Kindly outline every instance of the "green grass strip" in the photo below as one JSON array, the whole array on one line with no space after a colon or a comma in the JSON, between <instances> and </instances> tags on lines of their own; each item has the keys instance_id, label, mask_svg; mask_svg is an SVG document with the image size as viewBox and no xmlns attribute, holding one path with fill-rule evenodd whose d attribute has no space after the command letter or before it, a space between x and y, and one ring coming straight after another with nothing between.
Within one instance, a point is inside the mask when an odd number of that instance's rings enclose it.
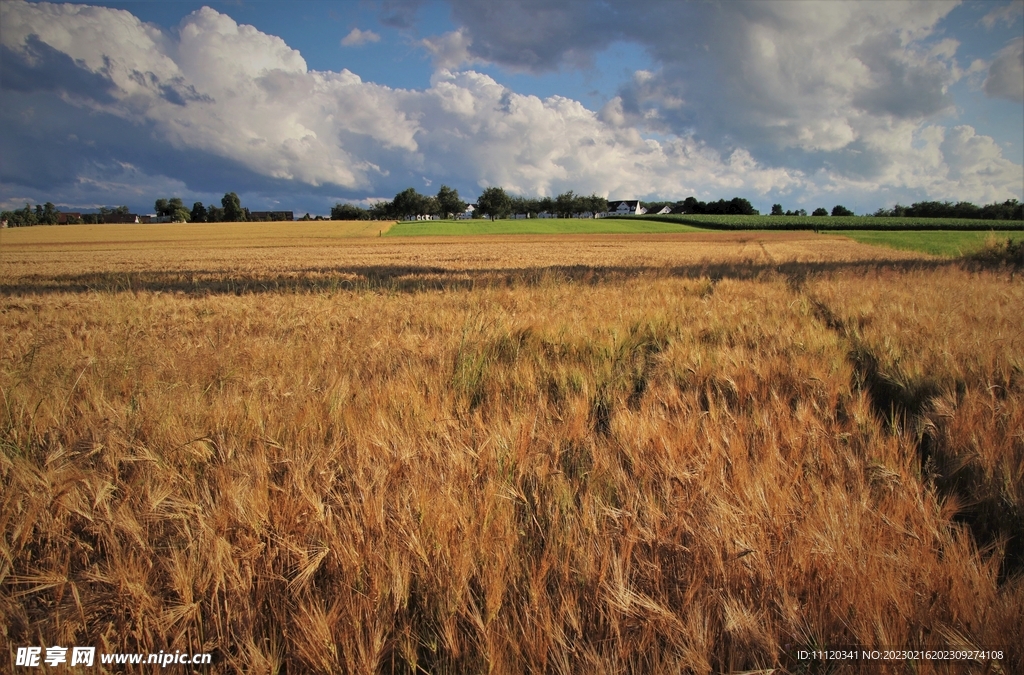
<instances>
[{"instance_id":1,"label":"green grass strip","mask_svg":"<svg viewBox=\"0 0 1024 675\"><path fill-rule=\"evenodd\" d=\"M840 230L829 233L844 236L861 243L897 249L918 251L938 256L953 257L970 254L983 249L988 242L1004 242L1008 239L1018 242L1024 240L1024 232L1000 232L996 233L977 231L898 231Z\"/></svg>"},{"instance_id":2,"label":"green grass strip","mask_svg":"<svg viewBox=\"0 0 1024 675\"><path fill-rule=\"evenodd\" d=\"M637 216L637 220L656 220L662 222L677 222L693 226L729 230L812 230L825 231L848 230L957 230L989 232L993 230L1024 231L1024 221L1011 221L946 218L913 218L858 216L782 216L706 215L677 215Z\"/></svg>"}]
</instances>

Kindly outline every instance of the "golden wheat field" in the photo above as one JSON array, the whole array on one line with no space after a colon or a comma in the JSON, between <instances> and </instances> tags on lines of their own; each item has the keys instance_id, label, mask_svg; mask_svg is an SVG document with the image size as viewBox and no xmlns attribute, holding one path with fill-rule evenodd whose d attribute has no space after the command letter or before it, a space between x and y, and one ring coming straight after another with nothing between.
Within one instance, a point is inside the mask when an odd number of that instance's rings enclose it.
<instances>
[{"instance_id":1,"label":"golden wheat field","mask_svg":"<svg viewBox=\"0 0 1024 675\"><path fill-rule=\"evenodd\" d=\"M212 664L194 670L218 673L1011 673L1024 671L1024 285L1017 269L983 269L808 233L437 239L394 239L317 224L291 230L243 226L210 234L147 225L120 239L108 230L36 228L0 233L0 620L12 659L18 645L94 645L100 652L211 652ZM875 663L812 660L798 653L842 647L859 650L959 650L971 659L896 658ZM96 670L153 672L154 666L97 666Z\"/></svg>"}]
</instances>

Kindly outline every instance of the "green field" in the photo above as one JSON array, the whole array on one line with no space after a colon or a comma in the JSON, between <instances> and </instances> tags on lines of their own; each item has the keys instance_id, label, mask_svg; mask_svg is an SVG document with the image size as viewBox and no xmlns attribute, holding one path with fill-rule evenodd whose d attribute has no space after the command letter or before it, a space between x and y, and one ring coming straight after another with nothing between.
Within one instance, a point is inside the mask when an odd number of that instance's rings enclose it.
<instances>
[{"instance_id":1,"label":"green field","mask_svg":"<svg viewBox=\"0 0 1024 675\"><path fill-rule=\"evenodd\" d=\"M383 236L460 236L498 234L504 235L515 234L541 235L546 234L620 234L698 232L701 228L678 223L633 219L634 220L605 218L601 219L528 219L482 220L407 221L397 223Z\"/></svg>"},{"instance_id":2,"label":"green field","mask_svg":"<svg viewBox=\"0 0 1024 675\"><path fill-rule=\"evenodd\" d=\"M870 216L767 216L678 214L674 215L640 216L637 220L685 224L698 227L731 230L893 230L921 230L926 231L949 230L978 231L1007 230L1024 231L1024 221L1010 221L946 218L878 218Z\"/></svg>"},{"instance_id":3,"label":"green field","mask_svg":"<svg viewBox=\"0 0 1024 675\"><path fill-rule=\"evenodd\" d=\"M1024 240L1024 232L942 231L903 231L839 230L830 233L842 235L861 243L898 249L919 251L934 255L953 257L974 253L985 247L986 243L1004 242L1008 239L1018 242Z\"/></svg>"}]
</instances>

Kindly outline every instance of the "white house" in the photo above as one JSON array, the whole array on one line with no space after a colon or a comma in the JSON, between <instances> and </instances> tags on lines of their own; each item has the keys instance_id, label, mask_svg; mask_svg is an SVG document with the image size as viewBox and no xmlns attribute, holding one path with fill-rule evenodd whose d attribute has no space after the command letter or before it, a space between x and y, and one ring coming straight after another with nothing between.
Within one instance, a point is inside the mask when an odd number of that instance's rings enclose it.
<instances>
[{"instance_id":1,"label":"white house","mask_svg":"<svg viewBox=\"0 0 1024 675\"><path fill-rule=\"evenodd\" d=\"M639 200L622 200L620 201L609 201L609 210L607 215L639 215L643 213Z\"/></svg>"},{"instance_id":2,"label":"white house","mask_svg":"<svg viewBox=\"0 0 1024 675\"><path fill-rule=\"evenodd\" d=\"M477 207L476 204L467 204L465 211L459 214L455 214L455 219L471 219L474 217L474 213Z\"/></svg>"},{"instance_id":3,"label":"white house","mask_svg":"<svg viewBox=\"0 0 1024 675\"><path fill-rule=\"evenodd\" d=\"M659 209L645 210L643 213L647 215L657 215L668 214L671 212L671 208L667 205L658 210Z\"/></svg>"}]
</instances>

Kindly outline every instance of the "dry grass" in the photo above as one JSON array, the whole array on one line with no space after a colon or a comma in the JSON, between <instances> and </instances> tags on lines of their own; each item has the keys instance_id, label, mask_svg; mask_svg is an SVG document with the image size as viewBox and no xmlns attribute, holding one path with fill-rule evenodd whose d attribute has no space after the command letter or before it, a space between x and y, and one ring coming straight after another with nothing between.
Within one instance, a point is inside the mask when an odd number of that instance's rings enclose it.
<instances>
[{"instance_id":1,"label":"dry grass","mask_svg":"<svg viewBox=\"0 0 1024 675\"><path fill-rule=\"evenodd\" d=\"M413 274L474 271L515 272L565 266L623 269L706 268L713 276L715 267L744 265L756 271L789 264L843 265L865 263L900 263L930 259L918 253L877 248L839 237L800 232L768 233L697 233L658 235L596 235L379 238L341 235L366 224L322 222L318 223L178 225L37 227L9 229L0 233L0 283L24 291L37 287L49 289L85 283L128 289L146 287L147 280L154 279L152 289L175 287L182 275L191 282L234 280L243 284L248 280L366 277L367 270L404 269Z\"/></svg>"},{"instance_id":2,"label":"dry grass","mask_svg":"<svg viewBox=\"0 0 1024 675\"><path fill-rule=\"evenodd\" d=\"M221 293L214 259L202 293L177 295L148 289L73 291L66 279L8 271L0 311L0 621L9 645L70 643L131 651L214 651L216 672L675 672L808 671L791 654L796 646L1003 647L1003 673L1024 668L1018 643L1024 600L1020 575L1006 575L999 545L980 550L973 529L959 520L965 503L922 468L918 434L877 414L877 391L865 379L857 348L871 349L878 362L947 373L981 398L960 418L926 417L935 449L977 434L978 451L998 477L1020 412L983 414L985 387L997 384L999 405L1019 412L1021 345L1012 317L1024 315L1019 282L994 273L837 271L796 284L778 275L685 278L666 265L642 274L623 262L619 274L529 270L524 250L544 261L564 244L514 251L499 284L481 258L503 260L501 251L468 241L437 285L294 286L274 292ZM605 237L571 249L581 255L641 256L635 243L609 255ZM656 241L647 249L681 262L687 247ZM970 672L974 666L923 663L916 672ZM414 250L399 244L360 253ZM965 301L942 304L949 288ZM446 255L429 242L417 251ZM224 252L233 265L248 254Z\"/></svg>"}]
</instances>

